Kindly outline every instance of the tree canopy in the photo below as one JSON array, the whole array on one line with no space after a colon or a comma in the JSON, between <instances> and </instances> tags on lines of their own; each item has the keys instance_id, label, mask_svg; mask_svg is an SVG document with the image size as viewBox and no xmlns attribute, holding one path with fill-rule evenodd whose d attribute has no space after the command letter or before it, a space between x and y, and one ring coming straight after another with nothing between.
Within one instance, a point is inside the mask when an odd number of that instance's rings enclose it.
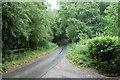
<instances>
[{"instance_id":1,"label":"tree canopy","mask_svg":"<svg viewBox=\"0 0 120 80\"><path fill-rule=\"evenodd\" d=\"M11 50L23 48L34 48L43 47L47 46L49 42L59 42L65 39L67 39L71 41L72 42L77 42L83 39L96 37L97 36L103 35L118 36L118 33L115 32L119 30L117 29L118 25L118 3L102 2L59 2L58 4L60 7L60 9L56 10L51 10L49 5L44 3L45 2L5 2L3 3L2 4L2 12L3 22L2 20L3 26L2 30L3 42L3 52L5 52L9 50Z\"/></svg>"}]
</instances>

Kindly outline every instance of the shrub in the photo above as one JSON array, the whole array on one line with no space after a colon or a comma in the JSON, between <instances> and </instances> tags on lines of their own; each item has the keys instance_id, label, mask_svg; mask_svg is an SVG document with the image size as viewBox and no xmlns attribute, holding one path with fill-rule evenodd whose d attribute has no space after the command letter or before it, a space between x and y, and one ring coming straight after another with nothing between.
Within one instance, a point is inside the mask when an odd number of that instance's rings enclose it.
<instances>
[{"instance_id":1,"label":"shrub","mask_svg":"<svg viewBox=\"0 0 120 80\"><path fill-rule=\"evenodd\" d=\"M84 63L89 61L86 59L88 59L86 55L88 53L87 46L79 43L75 44L76 43L72 44L69 44L68 47L67 54L67 58L69 58L71 63L76 64L80 66L81 64L81 67L83 63L84 65Z\"/></svg>"},{"instance_id":2,"label":"shrub","mask_svg":"<svg viewBox=\"0 0 120 80\"><path fill-rule=\"evenodd\" d=\"M95 63L98 68L99 69L104 71L113 72L120 72L120 66L119 68L120 64L120 44L118 38L119 37L111 37L108 36L104 37L97 37L89 40L89 42L87 44L88 49L89 53L88 52L89 58L90 58L95 61Z\"/></svg>"}]
</instances>

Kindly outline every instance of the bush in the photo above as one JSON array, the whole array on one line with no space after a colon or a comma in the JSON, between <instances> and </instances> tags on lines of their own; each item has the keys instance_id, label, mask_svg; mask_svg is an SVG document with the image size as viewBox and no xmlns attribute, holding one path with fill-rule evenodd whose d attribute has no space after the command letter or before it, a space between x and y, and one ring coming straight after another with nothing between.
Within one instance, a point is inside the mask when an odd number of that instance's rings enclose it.
<instances>
[{"instance_id":1,"label":"bush","mask_svg":"<svg viewBox=\"0 0 120 80\"><path fill-rule=\"evenodd\" d=\"M82 44L80 42L76 44L75 43L71 44L68 45L67 56L68 59L70 59L70 62L73 64L75 64L79 66L83 66L85 62L88 62L88 59L86 55L88 53L87 46Z\"/></svg>"},{"instance_id":2,"label":"bush","mask_svg":"<svg viewBox=\"0 0 120 80\"><path fill-rule=\"evenodd\" d=\"M97 65L98 69L109 72L120 72L120 66L119 68L120 64L120 44L118 38L119 37L111 37L107 36L105 37L97 37L90 40L89 41L87 45L89 53L88 54L89 58L95 61L96 67Z\"/></svg>"}]
</instances>

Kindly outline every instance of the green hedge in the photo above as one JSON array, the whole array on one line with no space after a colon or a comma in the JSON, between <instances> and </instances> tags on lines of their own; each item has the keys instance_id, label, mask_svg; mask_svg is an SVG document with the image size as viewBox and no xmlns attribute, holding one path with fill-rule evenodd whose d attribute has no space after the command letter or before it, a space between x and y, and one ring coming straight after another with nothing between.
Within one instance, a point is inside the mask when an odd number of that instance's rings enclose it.
<instances>
[{"instance_id":1,"label":"green hedge","mask_svg":"<svg viewBox=\"0 0 120 80\"><path fill-rule=\"evenodd\" d=\"M90 57L93 61L94 60L95 63L98 68L98 69L109 72L120 72L120 43L118 39L118 37L111 37L107 36L105 37L97 37L89 40L88 44L87 45L89 53L88 53L89 55L89 59Z\"/></svg>"}]
</instances>

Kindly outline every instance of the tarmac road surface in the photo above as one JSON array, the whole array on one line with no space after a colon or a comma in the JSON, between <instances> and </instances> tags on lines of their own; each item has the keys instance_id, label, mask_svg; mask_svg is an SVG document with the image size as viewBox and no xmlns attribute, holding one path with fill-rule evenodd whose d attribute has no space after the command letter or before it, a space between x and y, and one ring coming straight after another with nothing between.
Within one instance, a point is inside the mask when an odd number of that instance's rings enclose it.
<instances>
[{"instance_id":1,"label":"tarmac road surface","mask_svg":"<svg viewBox=\"0 0 120 80\"><path fill-rule=\"evenodd\" d=\"M79 78L77 79L82 78L94 78L92 79L97 78L110 78L105 76L104 76L100 74L95 70L87 68L83 68L83 67L78 68L74 66L69 63L65 56L66 54L66 48L65 46L61 46L51 54L48 55L42 58L41 58L34 62L30 64L16 70L11 72L4 75L3 76L4 79L7 78L30 78L28 79L33 78L31 79L36 78L53 78L51 79L56 78ZM115 79L118 80L120 79L120 78ZM11 79L7 79L9 80Z\"/></svg>"},{"instance_id":2,"label":"tarmac road surface","mask_svg":"<svg viewBox=\"0 0 120 80\"><path fill-rule=\"evenodd\" d=\"M41 77L44 78L89 78L87 79L92 78L108 78L104 76L99 74L97 71L89 68L84 68L82 67L78 68L74 66L69 63L65 56L64 56L62 60L60 60L62 61L57 64L59 65L57 65L53 68L47 72L48 73Z\"/></svg>"},{"instance_id":3,"label":"tarmac road surface","mask_svg":"<svg viewBox=\"0 0 120 80\"><path fill-rule=\"evenodd\" d=\"M57 62L61 62L60 61L65 54L66 52L66 47L64 46L59 46L61 47L57 47L59 48L53 52L53 53L46 56L42 58L41 58L38 60L30 64L25 66L13 71L8 73L4 75L1 76L4 78L40 78L47 72L56 65L59 63Z\"/></svg>"}]
</instances>

